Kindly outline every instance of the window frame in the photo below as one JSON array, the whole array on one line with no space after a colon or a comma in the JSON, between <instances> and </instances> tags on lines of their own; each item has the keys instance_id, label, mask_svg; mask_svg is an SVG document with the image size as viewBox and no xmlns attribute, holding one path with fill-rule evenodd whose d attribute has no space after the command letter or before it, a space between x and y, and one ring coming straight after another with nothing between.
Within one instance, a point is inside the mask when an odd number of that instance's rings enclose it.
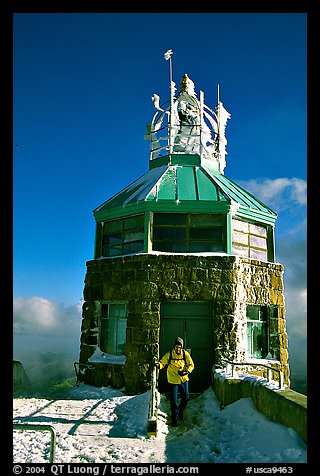
<instances>
[{"instance_id":1,"label":"window frame","mask_svg":"<svg viewBox=\"0 0 320 476\"><path fill-rule=\"evenodd\" d=\"M273 235L272 230L268 225L260 223L243 220L236 218L232 218L232 254L262 261L267 261L274 262ZM235 227L236 223L240 223L247 226L247 230L242 230ZM265 247L259 245L254 243L256 239L265 241ZM257 227L263 229L263 233L258 233ZM264 257L258 255L264 252Z\"/></svg>"},{"instance_id":2,"label":"window frame","mask_svg":"<svg viewBox=\"0 0 320 476\"><path fill-rule=\"evenodd\" d=\"M101 235L101 257L111 257L122 256L135 253L142 252L144 251L145 232L144 230L145 226L145 214L143 213L133 215L106 221L103 223ZM140 227L127 227L128 222L134 218L141 219ZM129 233L133 234L135 233L140 234L140 239L128 239L127 237ZM108 226L110 227L119 223L119 230L112 231L108 230ZM140 244L137 249L126 249L129 247L139 243ZM112 242L112 236L116 236L118 234L119 237L117 241ZM117 250L119 251L112 255L112 251L116 251ZM109 242L107 242L107 238L109 238Z\"/></svg>"},{"instance_id":3,"label":"window frame","mask_svg":"<svg viewBox=\"0 0 320 476\"><path fill-rule=\"evenodd\" d=\"M247 346L247 355L249 359L255 359L264 360L270 352L270 307L266 305L246 304L246 324ZM261 349L261 356L254 355L258 350L254 347L256 347L253 341L253 328L255 324L258 328L257 324L261 324L261 329L258 335L257 340L260 336L264 338L264 342L265 350ZM253 308L258 310L259 319L250 318L248 314L249 308ZM260 318L262 314L266 318L264 319ZM249 333L249 324L251 330ZM249 344L249 337L251 342Z\"/></svg>"},{"instance_id":4,"label":"window frame","mask_svg":"<svg viewBox=\"0 0 320 476\"><path fill-rule=\"evenodd\" d=\"M111 355L117 356L126 355L127 334L128 306L127 302L123 301L108 301L104 302L100 302L99 329L99 347L101 351ZM119 344L119 324L125 322L125 343L124 341L125 348L123 353L118 352L118 346L124 344ZM112 320L116 325L116 329L115 342L112 343L112 352L110 352L108 348L109 344L109 327ZM111 306L124 306L125 309L124 316L116 316L110 315ZM107 311L105 314L103 309L107 307Z\"/></svg>"},{"instance_id":5,"label":"window frame","mask_svg":"<svg viewBox=\"0 0 320 476\"><path fill-rule=\"evenodd\" d=\"M154 212L151 234L152 250L157 251L181 253L205 253L226 252L226 215L221 213L201 213L187 212L183 213L169 212ZM191 220L195 217L213 218L214 217L219 218L220 224L209 226L194 226ZM154 233L158 230L171 230L174 235L175 229L184 232L184 237L179 239L174 238L156 238ZM195 237L191 237L195 230L210 230L212 234L211 239ZM176 223L155 223L157 218L161 215L171 215L173 219L177 217ZM206 249L199 249L200 246L211 245L218 244L217 249L213 251ZM213 238L218 229L220 235L218 239ZM180 222L181 216L185 218L184 224ZM158 249L162 243L161 247L166 249Z\"/></svg>"}]
</instances>

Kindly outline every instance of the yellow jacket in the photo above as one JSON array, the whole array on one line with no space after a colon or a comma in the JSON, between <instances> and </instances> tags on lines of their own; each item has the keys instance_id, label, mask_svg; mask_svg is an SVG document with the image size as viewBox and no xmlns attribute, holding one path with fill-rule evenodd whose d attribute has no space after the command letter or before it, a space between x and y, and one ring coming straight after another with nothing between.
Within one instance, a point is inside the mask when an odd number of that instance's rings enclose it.
<instances>
[{"instance_id":1,"label":"yellow jacket","mask_svg":"<svg viewBox=\"0 0 320 476\"><path fill-rule=\"evenodd\" d=\"M194 363L188 351L182 349L181 353L180 355L176 354L175 350L173 348L172 353L172 358L169 364L170 356L170 351L165 354L159 362L160 366L160 369L164 368L168 363L167 372L167 379L168 383L175 384L179 384L189 380L188 374L181 376L178 373L178 371L184 369L191 373L194 368ZM184 359L183 353L185 352L186 363Z\"/></svg>"}]
</instances>

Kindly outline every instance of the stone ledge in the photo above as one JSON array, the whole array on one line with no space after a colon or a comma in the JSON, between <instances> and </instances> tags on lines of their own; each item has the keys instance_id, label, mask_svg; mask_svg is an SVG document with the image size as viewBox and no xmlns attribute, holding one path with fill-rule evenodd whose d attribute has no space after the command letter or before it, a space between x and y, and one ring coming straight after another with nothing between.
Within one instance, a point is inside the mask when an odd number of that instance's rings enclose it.
<instances>
[{"instance_id":1,"label":"stone ledge","mask_svg":"<svg viewBox=\"0 0 320 476\"><path fill-rule=\"evenodd\" d=\"M277 422L295 430L302 439L307 443L307 397L304 395L287 388L279 390L267 386L266 379L258 379L254 380L250 375L250 379L240 378L231 378L224 375L220 372L213 371L212 387L215 394L223 406L227 405L241 398L251 398L256 408L268 417L272 421Z\"/></svg>"}]
</instances>

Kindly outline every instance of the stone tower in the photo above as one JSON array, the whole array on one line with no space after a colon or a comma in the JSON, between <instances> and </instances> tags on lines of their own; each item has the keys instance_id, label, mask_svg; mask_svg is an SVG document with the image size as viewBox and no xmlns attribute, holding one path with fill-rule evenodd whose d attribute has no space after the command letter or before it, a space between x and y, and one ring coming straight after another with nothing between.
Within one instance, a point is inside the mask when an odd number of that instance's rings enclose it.
<instances>
[{"instance_id":1,"label":"stone tower","mask_svg":"<svg viewBox=\"0 0 320 476\"><path fill-rule=\"evenodd\" d=\"M182 336L196 365L190 384L191 391L203 391L211 385L212 368L224 359L238 362L271 364L283 372L285 384L289 386L289 374L283 286L283 266L274 260L274 227L277 215L258 199L224 175L227 140L225 134L226 124L230 116L219 99L214 111L205 104L203 91L197 97L192 80L186 74L181 78L180 91L176 96L175 84L170 77L170 100L168 106L160 105L160 97L155 94L152 98L156 113L147 127L146 139L150 140L149 171L92 211L96 222L95 255L88 263L85 282L78 379L90 385L124 388L129 395L146 391L150 385L152 361L170 349L176 336ZM160 379L158 388L165 389L165 382ZM166 54L171 63L170 49Z\"/></svg>"}]
</instances>

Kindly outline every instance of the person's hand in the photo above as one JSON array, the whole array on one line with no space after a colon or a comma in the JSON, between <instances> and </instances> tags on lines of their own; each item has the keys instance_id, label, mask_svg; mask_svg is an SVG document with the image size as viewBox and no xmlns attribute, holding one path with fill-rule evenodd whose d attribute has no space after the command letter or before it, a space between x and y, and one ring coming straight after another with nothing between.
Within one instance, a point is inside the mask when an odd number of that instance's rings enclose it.
<instances>
[{"instance_id":1,"label":"person's hand","mask_svg":"<svg viewBox=\"0 0 320 476\"><path fill-rule=\"evenodd\" d=\"M178 370L178 374L181 376L187 375L190 373L185 369L181 370Z\"/></svg>"}]
</instances>

